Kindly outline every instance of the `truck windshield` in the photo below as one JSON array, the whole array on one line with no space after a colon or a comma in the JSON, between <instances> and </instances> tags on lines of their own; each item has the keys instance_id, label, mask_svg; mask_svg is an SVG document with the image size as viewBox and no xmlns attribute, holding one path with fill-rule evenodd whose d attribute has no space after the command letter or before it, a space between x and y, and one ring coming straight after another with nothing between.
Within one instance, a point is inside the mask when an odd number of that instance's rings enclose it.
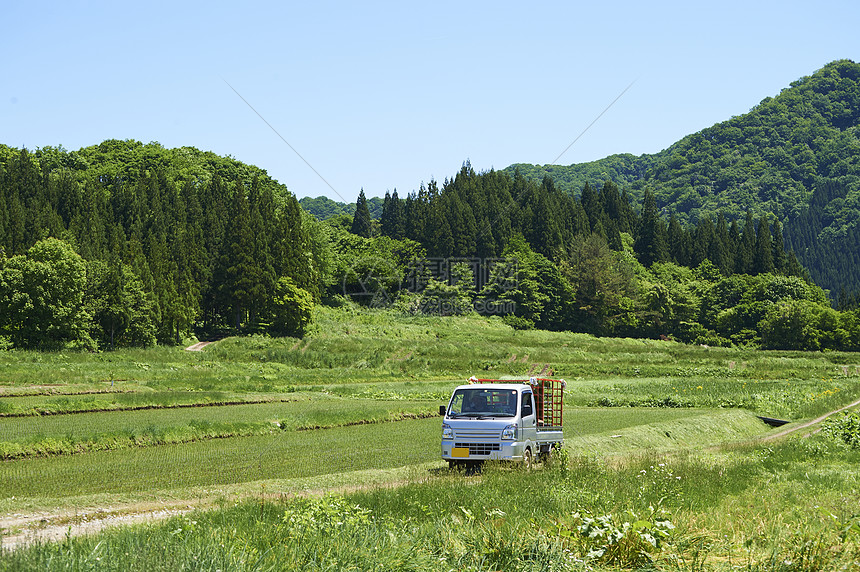
<instances>
[{"instance_id":1,"label":"truck windshield","mask_svg":"<svg viewBox=\"0 0 860 572\"><path fill-rule=\"evenodd\" d=\"M449 411L449 416L516 416L517 390L505 389L488 389L476 387L457 390L452 399Z\"/></svg>"}]
</instances>

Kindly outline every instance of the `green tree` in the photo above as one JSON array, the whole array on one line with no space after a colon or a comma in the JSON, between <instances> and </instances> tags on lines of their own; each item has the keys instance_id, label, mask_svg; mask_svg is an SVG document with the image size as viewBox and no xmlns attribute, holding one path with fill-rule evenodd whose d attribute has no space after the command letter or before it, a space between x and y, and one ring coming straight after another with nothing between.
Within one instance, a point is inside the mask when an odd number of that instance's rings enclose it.
<instances>
[{"instance_id":1,"label":"green tree","mask_svg":"<svg viewBox=\"0 0 860 572\"><path fill-rule=\"evenodd\" d=\"M779 273L784 273L787 263L787 257L785 252L784 241L780 223L778 219L776 219L773 224L772 243L772 258L774 270Z\"/></svg>"},{"instance_id":2,"label":"green tree","mask_svg":"<svg viewBox=\"0 0 860 572\"><path fill-rule=\"evenodd\" d=\"M740 275L736 274L721 279L714 283L704 292L700 312L699 320L705 327L715 328L717 316L724 311L738 306L750 286L751 277L747 275Z\"/></svg>"},{"instance_id":3,"label":"green tree","mask_svg":"<svg viewBox=\"0 0 860 572\"><path fill-rule=\"evenodd\" d=\"M673 261L678 264L683 265L688 265L691 259L689 238L687 233L682 227L676 215L673 212L669 221L667 232L667 239L669 252Z\"/></svg>"},{"instance_id":4,"label":"green tree","mask_svg":"<svg viewBox=\"0 0 860 572\"><path fill-rule=\"evenodd\" d=\"M426 252L417 242L407 239L398 241L385 236L367 239L339 229L333 229L332 238L332 279L328 293L333 296L340 295L350 296L361 304L376 306L385 306L393 302L407 274L415 265L416 261L426 257Z\"/></svg>"},{"instance_id":5,"label":"green tree","mask_svg":"<svg viewBox=\"0 0 860 572\"><path fill-rule=\"evenodd\" d=\"M273 315L271 330L276 334L294 337L302 337L307 327L311 322L314 305L313 297L309 292L295 285L289 277L281 277L276 284L273 299L271 304Z\"/></svg>"},{"instance_id":6,"label":"green tree","mask_svg":"<svg viewBox=\"0 0 860 572\"><path fill-rule=\"evenodd\" d=\"M610 250L606 241L594 232L583 240L576 240L571 244L568 261L561 267L573 290L573 310L571 320L571 329L604 335L616 333L627 334L635 321L630 314L633 299L636 295L637 286L634 271L634 264L638 265L629 253L614 253Z\"/></svg>"},{"instance_id":7,"label":"green tree","mask_svg":"<svg viewBox=\"0 0 860 572\"><path fill-rule=\"evenodd\" d=\"M742 274L754 274L755 265L754 264L756 239L754 223L751 211L747 211L744 227L737 247L736 264L735 272Z\"/></svg>"},{"instance_id":8,"label":"green tree","mask_svg":"<svg viewBox=\"0 0 860 572\"><path fill-rule=\"evenodd\" d=\"M256 300L260 271L254 257L256 252L256 242L251 225L251 217L244 186L238 182L234 191L232 213L221 260L221 294L224 306L231 308L234 328L239 329L247 318L249 310Z\"/></svg>"},{"instance_id":9,"label":"green tree","mask_svg":"<svg viewBox=\"0 0 860 572\"><path fill-rule=\"evenodd\" d=\"M589 230L593 231L601 217L602 211L599 194L586 182L580 194L580 201L589 221Z\"/></svg>"},{"instance_id":10,"label":"green tree","mask_svg":"<svg viewBox=\"0 0 860 572\"><path fill-rule=\"evenodd\" d=\"M556 266L544 256L533 251L529 245L521 235L514 235L503 252L507 264L497 264L491 274L490 279L481 292L477 304L489 314L501 310L510 313L532 325L546 329L559 330L566 327L572 301L572 293L569 285Z\"/></svg>"},{"instance_id":11,"label":"green tree","mask_svg":"<svg viewBox=\"0 0 860 572\"><path fill-rule=\"evenodd\" d=\"M663 262L668 260L667 232L664 224L659 216L654 195L646 189L644 200L642 215L636 230L634 249L643 265L647 267L654 262Z\"/></svg>"},{"instance_id":12,"label":"green tree","mask_svg":"<svg viewBox=\"0 0 860 572\"><path fill-rule=\"evenodd\" d=\"M661 335L671 335L684 341L694 341L687 338L689 327L698 317L700 305L699 288L692 269L671 263L654 263L649 270L649 274L643 282L643 307L647 316L644 331L655 337Z\"/></svg>"},{"instance_id":13,"label":"green tree","mask_svg":"<svg viewBox=\"0 0 860 572\"><path fill-rule=\"evenodd\" d=\"M473 311L473 301L475 296L474 275L468 264L464 263L456 263L451 266L450 273L451 275L448 280L438 280L430 276L419 299L419 308L424 314L445 315L462 315Z\"/></svg>"},{"instance_id":14,"label":"green tree","mask_svg":"<svg viewBox=\"0 0 860 572\"><path fill-rule=\"evenodd\" d=\"M805 300L784 300L770 306L759 325L763 349L808 350L815 351L821 349L821 342L823 335L820 327L824 313L836 311Z\"/></svg>"},{"instance_id":15,"label":"green tree","mask_svg":"<svg viewBox=\"0 0 860 572\"><path fill-rule=\"evenodd\" d=\"M758 230L756 234L756 240L753 264L755 274L770 273L774 271L773 248L772 238L768 221L767 216L763 216L759 221Z\"/></svg>"},{"instance_id":16,"label":"green tree","mask_svg":"<svg viewBox=\"0 0 860 572\"><path fill-rule=\"evenodd\" d=\"M362 187L356 203L356 208L350 232L369 239L372 235L372 229L371 218L364 192Z\"/></svg>"},{"instance_id":17,"label":"green tree","mask_svg":"<svg viewBox=\"0 0 860 572\"><path fill-rule=\"evenodd\" d=\"M8 259L0 272L0 314L4 329L17 347L28 348L55 349L70 344L77 347L92 348L93 344L89 334L91 318L86 309L84 301L86 286L86 262L65 242L52 237L38 242L28 250L26 255L18 255Z\"/></svg>"},{"instance_id":18,"label":"green tree","mask_svg":"<svg viewBox=\"0 0 860 572\"><path fill-rule=\"evenodd\" d=\"M117 347L146 347L156 344L156 330L153 318L152 302L144 291L142 282L129 266L114 259L110 264L100 261L92 261L87 264L87 283L86 306L93 319L93 337L98 340L102 347L113 349Z\"/></svg>"},{"instance_id":19,"label":"green tree","mask_svg":"<svg viewBox=\"0 0 860 572\"><path fill-rule=\"evenodd\" d=\"M385 235L398 240L406 237L406 209L403 202L399 198L396 188L392 194L386 193L383 204L382 213L380 220L381 232Z\"/></svg>"}]
</instances>

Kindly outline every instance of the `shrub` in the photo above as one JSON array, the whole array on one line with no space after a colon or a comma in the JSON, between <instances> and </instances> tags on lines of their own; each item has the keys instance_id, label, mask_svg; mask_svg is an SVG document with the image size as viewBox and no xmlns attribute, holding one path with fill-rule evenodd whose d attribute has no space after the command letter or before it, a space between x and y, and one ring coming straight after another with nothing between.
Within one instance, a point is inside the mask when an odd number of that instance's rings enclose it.
<instances>
[{"instance_id":1,"label":"shrub","mask_svg":"<svg viewBox=\"0 0 860 572\"><path fill-rule=\"evenodd\" d=\"M860 415L856 412L850 412L837 417L832 417L825 422L823 430L829 436L844 443L853 449L860 449Z\"/></svg>"},{"instance_id":2,"label":"shrub","mask_svg":"<svg viewBox=\"0 0 860 572\"><path fill-rule=\"evenodd\" d=\"M513 315L507 315L502 317L502 321L513 328L519 330L529 330L534 329L534 322L526 318L521 317Z\"/></svg>"}]
</instances>

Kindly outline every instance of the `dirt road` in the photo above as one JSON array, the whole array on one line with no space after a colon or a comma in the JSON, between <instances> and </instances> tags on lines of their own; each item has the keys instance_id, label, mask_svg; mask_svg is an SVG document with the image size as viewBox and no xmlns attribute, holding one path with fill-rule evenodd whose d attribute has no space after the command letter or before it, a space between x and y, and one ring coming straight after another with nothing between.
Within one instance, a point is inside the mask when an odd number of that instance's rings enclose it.
<instances>
[{"instance_id":1,"label":"dirt road","mask_svg":"<svg viewBox=\"0 0 860 572\"><path fill-rule=\"evenodd\" d=\"M83 509L73 512L67 511L50 514L43 513L31 514L13 514L0 516L0 529L3 533L0 543L3 549L14 549L36 542L46 542L62 540L68 536L77 536L96 533L108 527L157 521L183 514L204 506L195 506L184 501L173 503L157 503L128 505L104 508Z\"/></svg>"},{"instance_id":2,"label":"dirt road","mask_svg":"<svg viewBox=\"0 0 860 572\"><path fill-rule=\"evenodd\" d=\"M830 416L855 407L860 406L860 400L859 400L836 410L827 413L810 421L785 429L773 434L768 435L760 439L761 442L768 442L805 429L818 425ZM809 433L812 434L820 430L820 428L817 428Z\"/></svg>"}]
</instances>

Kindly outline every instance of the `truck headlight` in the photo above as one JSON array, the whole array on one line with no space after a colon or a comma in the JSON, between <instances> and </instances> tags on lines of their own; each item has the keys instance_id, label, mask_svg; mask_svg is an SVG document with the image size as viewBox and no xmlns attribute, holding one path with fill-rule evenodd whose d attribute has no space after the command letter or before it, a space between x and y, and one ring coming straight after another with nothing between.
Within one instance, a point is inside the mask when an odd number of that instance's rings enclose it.
<instances>
[{"instance_id":1,"label":"truck headlight","mask_svg":"<svg viewBox=\"0 0 860 572\"><path fill-rule=\"evenodd\" d=\"M516 424L507 425L503 430L501 434L501 439L506 440L513 440L516 438L517 428Z\"/></svg>"},{"instance_id":2,"label":"truck headlight","mask_svg":"<svg viewBox=\"0 0 860 572\"><path fill-rule=\"evenodd\" d=\"M452 439L453 437L453 431L450 425L446 423L442 423L442 439Z\"/></svg>"}]
</instances>

